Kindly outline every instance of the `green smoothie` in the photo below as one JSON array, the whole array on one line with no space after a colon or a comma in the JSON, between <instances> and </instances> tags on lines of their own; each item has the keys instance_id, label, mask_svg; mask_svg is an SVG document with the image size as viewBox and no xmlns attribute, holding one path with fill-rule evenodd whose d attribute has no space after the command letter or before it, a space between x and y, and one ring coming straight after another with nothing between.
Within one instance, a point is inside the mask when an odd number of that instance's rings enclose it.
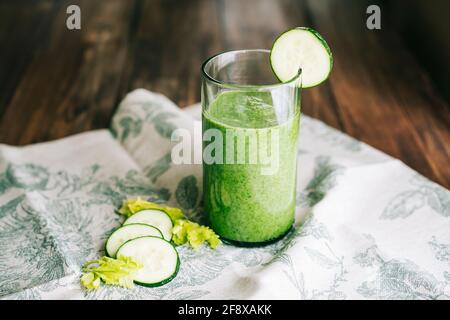
<instances>
[{"instance_id":1,"label":"green smoothie","mask_svg":"<svg viewBox=\"0 0 450 320\"><path fill-rule=\"evenodd\" d=\"M254 92L233 91L220 94L203 114L203 132L209 129L218 129L223 135L223 163L203 164L204 172L204 204L212 228L225 240L248 243L259 243L274 240L284 235L293 224L296 199L296 173L297 145L300 111L284 120L275 111L270 92ZM238 137L248 137L243 140L246 148L238 148ZM262 161L262 155L270 155L270 163ZM242 150L245 150L245 163L242 162ZM256 137L257 145L253 141L249 137ZM229 163L228 159L234 159L236 163ZM234 139L226 139L231 133ZM204 142L204 150L210 142ZM254 159L258 160L255 164Z\"/></svg>"}]
</instances>

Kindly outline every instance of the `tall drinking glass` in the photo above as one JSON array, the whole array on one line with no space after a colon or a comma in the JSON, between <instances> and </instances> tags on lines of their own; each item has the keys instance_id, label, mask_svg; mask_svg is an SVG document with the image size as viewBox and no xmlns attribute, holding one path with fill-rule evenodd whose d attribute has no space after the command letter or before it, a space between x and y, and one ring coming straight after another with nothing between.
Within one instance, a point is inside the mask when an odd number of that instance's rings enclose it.
<instances>
[{"instance_id":1,"label":"tall drinking glass","mask_svg":"<svg viewBox=\"0 0 450 320\"><path fill-rule=\"evenodd\" d=\"M288 82L281 83L275 78L270 65L270 50L241 50L223 53L209 58L202 66L202 116L203 136L204 204L211 227L226 242L245 246L260 245L272 242L284 236L290 229L294 221L296 190L297 145L300 115L300 90L301 72Z\"/></svg>"}]
</instances>

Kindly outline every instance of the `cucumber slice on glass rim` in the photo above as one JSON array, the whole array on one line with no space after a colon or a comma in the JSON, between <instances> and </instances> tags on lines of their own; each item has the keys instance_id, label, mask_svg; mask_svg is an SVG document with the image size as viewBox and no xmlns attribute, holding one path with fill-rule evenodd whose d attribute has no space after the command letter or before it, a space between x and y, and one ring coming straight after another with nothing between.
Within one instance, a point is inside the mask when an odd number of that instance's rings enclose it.
<instances>
[{"instance_id":1,"label":"cucumber slice on glass rim","mask_svg":"<svg viewBox=\"0 0 450 320\"><path fill-rule=\"evenodd\" d=\"M302 70L302 88L310 88L318 85L327 79L331 71L333 64L333 59L331 51L327 43L319 33L310 28L299 27L282 33L275 41L272 47L270 58L270 62L273 70L278 79L282 82L286 82L294 78L298 74L300 67Z\"/></svg>"},{"instance_id":2,"label":"cucumber slice on glass rim","mask_svg":"<svg viewBox=\"0 0 450 320\"><path fill-rule=\"evenodd\" d=\"M134 282L139 285L150 287L155 287L163 285L171 281L178 273L180 262L178 254L174 246L170 242L158 237L146 236L127 241L121 246L117 252L117 257L125 256L130 257L141 263L143 267L137 271L134 277Z\"/></svg>"},{"instance_id":3,"label":"cucumber slice on glass rim","mask_svg":"<svg viewBox=\"0 0 450 320\"><path fill-rule=\"evenodd\" d=\"M144 236L153 236L163 238L161 231L155 227L147 224L135 223L137 224L128 224L121 227L117 229L111 234L106 243L105 249L108 256L114 258L116 257L117 250L126 242L129 240Z\"/></svg>"},{"instance_id":4,"label":"cucumber slice on glass rim","mask_svg":"<svg viewBox=\"0 0 450 320\"><path fill-rule=\"evenodd\" d=\"M164 212L160 210L154 209L148 209L137 212L124 221L124 225L139 223L143 224L147 224L155 227L160 230L165 240L170 241L172 237L172 231L173 225L171 220L169 216Z\"/></svg>"}]
</instances>

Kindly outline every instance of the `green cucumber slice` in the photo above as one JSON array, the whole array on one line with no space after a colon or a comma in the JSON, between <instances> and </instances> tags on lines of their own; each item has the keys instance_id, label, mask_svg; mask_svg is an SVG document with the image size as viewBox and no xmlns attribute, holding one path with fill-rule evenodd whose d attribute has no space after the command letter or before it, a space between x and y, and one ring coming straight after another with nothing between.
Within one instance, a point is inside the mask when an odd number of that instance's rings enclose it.
<instances>
[{"instance_id":1,"label":"green cucumber slice","mask_svg":"<svg viewBox=\"0 0 450 320\"><path fill-rule=\"evenodd\" d=\"M172 237L172 231L173 225L171 220L169 216L165 212L155 209L148 209L137 212L128 218L124 223L124 225L132 224L137 223L147 224L155 227L160 230L165 240L170 241Z\"/></svg>"},{"instance_id":2,"label":"green cucumber slice","mask_svg":"<svg viewBox=\"0 0 450 320\"><path fill-rule=\"evenodd\" d=\"M321 35L316 31L310 28L299 27L285 32L276 39L271 50L270 61L273 70L278 79L282 82L286 82L293 79L298 73L301 67L302 88L308 88L316 86L327 79L331 71L333 64L333 59L331 51L328 45Z\"/></svg>"},{"instance_id":3,"label":"green cucumber slice","mask_svg":"<svg viewBox=\"0 0 450 320\"><path fill-rule=\"evenodd\" d=\"M133 281L139 285L151 287L155 287L163 285L171 281L178 273L180 262L178 254L174 246L170 242L158 237L146 236L127 241L127 242L122 245L117 252L117 257L125 256L130 257L143 264L143 267L137 271Z\"/></svg>"},{"instance_id":4,"label":"green cucumber slice","mask_svg":"<svg viewBox=\"0 0 450 320\"><path fill-rule=\"evenodd\" d=\"M163 238L161 231L155 227L147 224L136 223L134 224L128 224L121 227L116 230L111 234L106 243L105 249L108 256L114 258L116 257L117 250L126 242L129 240L144 236L153 236Z\"/></svg>"}]
</instances>

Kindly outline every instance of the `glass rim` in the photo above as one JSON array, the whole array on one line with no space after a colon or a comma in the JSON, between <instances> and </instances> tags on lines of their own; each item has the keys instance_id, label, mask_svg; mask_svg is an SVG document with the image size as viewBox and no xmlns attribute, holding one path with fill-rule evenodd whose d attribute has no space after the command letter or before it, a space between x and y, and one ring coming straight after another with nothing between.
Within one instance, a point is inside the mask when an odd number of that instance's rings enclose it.
<instances>
[{"instance_id":1,"label":"glass rim","mask_svg":"<svg viewBox=\"0 0 450 320\"><path fill-rule=\"evenodd\" d=\"M204 61L201 66L201 75L208 80L220 86L227 88L248 90L249 89L265 89L276 88L288 85L291 85L297 81L298 81L302 73L302 69L300 68L295 76L291 79L285 82L281 82L272 84L255 85L249 84L235 84L221 81L215 78L208 74L205 69L208 63L214 59L221 55L233 53L237 53L260 52L269 53L269 58L271 50L266 49L243 49L239 50L224 51L213 55ZM275 73L274 74L276 78L278 78ZM273 71L271 64L270 67Z\"/></svg>"}]
</instances>

